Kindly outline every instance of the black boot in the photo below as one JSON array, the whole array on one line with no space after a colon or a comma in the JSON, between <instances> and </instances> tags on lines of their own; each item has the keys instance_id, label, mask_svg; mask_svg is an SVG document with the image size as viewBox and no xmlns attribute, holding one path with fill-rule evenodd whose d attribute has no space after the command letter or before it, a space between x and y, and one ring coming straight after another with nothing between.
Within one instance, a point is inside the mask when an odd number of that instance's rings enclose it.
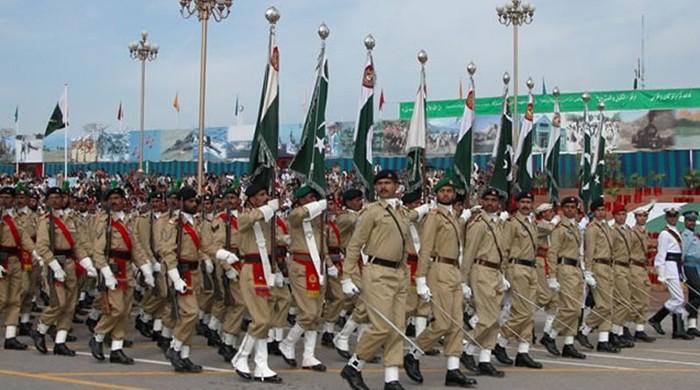
<instances>
[{"instance_id":1,"label":"black boot","mask_svg":"<svg viewBox=\"0 0 700 390\"><path fill-rule=\"evenodd\" d=\"M196 334L196 335L203 336L207 337L208 333L208 326L205 324L200 320L201 321L198 321L195 328Z\"/></svg>"},{"instance_id":2,"label":"black boot","mask_svg":"<svg viewBox=\"0 0 700 390\"><path fill-rule=\"evenodd\" d=\"M122 349L118 349L120 350L112 350L110 353L110 363L115 363L127 365L132 365L134 364L134 360L132 358L125 355Z\"/></svg>"},{"instance_id":3,"label":"black boot","mask_svg":"<svg viewBox=\"0 0 700 390\"><path fill-rule=\"evenodd\" d=\"M615 353L619 353L620 349L616 347L612 344L609 342L598 342L596 350L599 352Z\"/></svg>"},{"instance_id":4,"label":"black boot","mask_svg":"<svg viewBox=\"0 0 700 390\"><path fill-rule=\"evenodd\" d=\"M344 359L350 359L351 355L349 351L342 350L337 347L335 348L338 354ZM280 354L281 356L281 353Z\"/></svg>"},{"instance_id":5,"label":"black boot","mask_svg":"<svg viewBox=\"0 0 700 390\"><path fill-rule=\"evenodd\" d=\"M164 355L168 358L176 372L185 372L186 370L185 364L181 358L179 352L175 351L173 348L169 348Z\"/></svg>"},{"instance_id":6,"label":"black boot","mask_svg":"<svg viewBox=\"0 0 700 390\"><path fill-rule=\"evenodd\" d=\"M684 322L680 314L673 314L673 330L672 339L690 340L694 340L694 336L688 334L685 329Z\"/></svg>"},{"instance_id":7,"label":"black boot","mask_svg":"<svg viewBox=\"0 0 700 390\"><path fill-rule=\"evenodd\" d=\"M644 331L636 331L634 337L635 340L644 342L649 343L653 342L657 339L656 338L648 336Z\"/></svg>"},{"instance_id":8,"label":"black boot","mask_svg":"<svg viewBox=\"0 0 700 390\"><path fill-rule=\"evenodd\" d=\"M4 344L4 349L9 350L25 350L29 347L27 345L21 342L15 337L7 339L5 339Z\"/></svg>"},{"instance_id":9,"label":"black boot","mask_svg":"<svg viewBox=\"0 0 700 390\"><path fill-rule=\"evenodd\" d=\"M91 337L90 342L89 340L89 345L92 356L96 359L100 361L104 361L105 357L103 353L103 343L101 342L97 342L94 337Z\"/></svg>"},{"instance_id":10,"label":"black boot","mask_svg":"<svg viewBox=\"0 0 700 390\"><path fill-rule=\"evenodd\" d=\"M172 339L161 336L157 341L157 345L165 355L166 351L167 352L170 347L170 342L171 344Z\"/></svg>"},{"instance_id":11,"label":"black boot","mask_svg":"<svg viewBox=\"0 0 700 390\"><path fill-rule=\"evenodd\" d=\"M154 341L158 341L161 336L162 336L162 332L160 331L158 331L152 330L151 335L151 340Z\"/></svg>"},{"instance_id":12,"label":"black boot","mask_svg":"<svg viewBox=\"0 0 700 390\"><path fill-rule=\"evenodd\" d=\"M488 376L500 378L505 376L504 372L496 369L490 362L480 362L478 365L478 369L475 375L484 376Z\"/></svg>"},{"instance_id":13,"label":"black boot","mask_svg":"<svg viewBox=\"0 0 700 390\"><path fill-rule=\"evenodd\" d=\"M419 360L415 358L413 354L409 352L404 357L404 368L407 375L410 379L417 383L423 383L423 377L420 371L420 364Z\"/></svg>"},{"instance_id":14,"label":"black boot","mask_svg":"<svg viewBox=\"0 0 700 390\"><path fill-rule=\"evenodd\" d=\"M48 351L46 346L45 335L40 333L36 330L35 330L31 332L31 337L34 343L35 347L39 352L43 354L47 354Z\"/></svg>"},{"instance_id":15,"label":"black boot","mask_svg":"<svg viewBox=\"0 0 700 390\"><path fill-rule=\"evenodd\" d=\"M18 329L18 335L21 336L31 336L31 332L32 328L30 322L23 322L25 323L20 323Z\"/></svg>"},{"instance_id":16,"label":"black boot","mask_svg":"<svg viewBox=\"0 0 700 390\"><path fill-rule=\"evenodd\" d=\"M393 381L384 384L384 390L404 390L404 388L400 383L399 381Z\"/></svg>"},{"instance_id":17,"label":"black boot","mask_svg":"<svg viewBox=\"0 0 700 390\"><path fill-rule=\"evenodd\" d=\"M181 359L185 367L185 372L192 373L201 373L202 371L202 366L194 363L189 358L183 358Z\"/></svg>"},{"instance_id":18,"label":"black boot","mask_svg":"<svg viewBox=\"0 0 700 390\"><path fill-rule=\"evenodd\" d=\"M576 350L574 345L572 344L567 344L569 345L564 345L562 352L562 357L566 358L581 359L585 359L586 355Z\"/></svg>"},{"instance_id":19,"label":"black boot","mask_svg":"<svg viewBox=\"0 0 700 390\"><path fill-rule=\"evenodd\" d=\"M85 320L85 324L90 332L90 333L94 333L94 329L98 322L98 320L90 319L92 318L88 318Z\"/></svg>"},{"instance_id":20,"label":"black boot","mask_svg":"<svg viewBox=\"0 0 700 390\"><path fill-rule=\"evenodd\" d=\"M333 340L334 336L333 333L327 332L322 333L321 344L322 345L326 347L334 348Z\"/></svg>"},{"instance_id":21,"label":"black boot","mask_svg":"<svg viewBox=\"0 0 700 390\"><path fill-rule=\"evenodd\" d=\"M215 330L209 329L209 331L207 335L207 344L208 346L217 347L222 343L222 341L217 331Z\"/></svg>"},{"instance_id":22,"label":"black boot","mask_svg":"<svg viewBox=\"0 0 700 390\"><path fill-rule=\"evenodd\" d=\"M515 367L524 367L536 369L540 369L544 366L541 363L534 361L528 353L517 353L515 361Z\"/></svg>"},{"instance_id":23,"label":"black boot","mask_svg":"<svg viewBox=\"0 0 700 390\"><path fill-rule=\"evenodd\" d=\"M277 356L281 356L281 352L279 348L279 342L275 340L272 341L267 343L268 350L268 354Z\"/></svg>"},{"instance_id":24,"label":"black boot","mask_svg":"<svg viewBox=\"0 0 700 390\"><path fill-rule=\"evenodd\" d=\"M653 316L648 320L649 325L653 327L656 332L661 335L666 335L661 325L662 320L671 312L663 305L660 310Z\"/></svg>"},{"instance_id":25,"label":"black boot","mask_svg":"<svg viewBox=\"0 0 700 390\"><path fill-rule=\"evenodd\" d=\"M235 355L237 351L236 350L233 346L224 344L223 343L219 346L218 353L226 362L231 362L232 359Z\"/></svg>"},{"instance_id":26,"label":"black boot","mask_svg":"<svg viewBox=\"0 0 700 390\"><path fill-rule=\"evenodd\" d=\"M425 355L428 356L436 356L440 354L440 352L437 348L434 348L424 351Z\"/></svg>"},{"instance_id":27,"label":"black boot","mask_svg":"<svg viewBox=\"0 0 700 390\"><path fill-rule=\"evenodd\" d=\"M634 338L631 333L628 327L624 326L623 329L623 334L622 338L630 342L634 342Z\"/></svg>"},{"instance_id":28,"label":"black boot","mask_svg":"<svg viewBox=\"0 0 700 390\"><path fill-rule=\"evenodd\" d=\"M612 346L616 348L621 349L620 341L619 337L615 334L611 332L609 335L609 342Z\"/></svg>"},{"instance_id":29,"label":"black boot","mask_svg":"<svg viewBox=\"0 0 700 390\"><path fill-rule=\"evenodd\" d=\"M493 351L495 357L501 364L508 365L513 365L513 362L514 363L512 359L508 357L506 349L499 345L496 345Z\"/></svg>"},{"instance_id":30,"label":"black boot","mask_svg":"<svg viewBox=\"0 0 700 390\"><path fill-rule=\"evenodd\" d=\"M577 335L575 336L575 340L581 345L586 348L592 350L594 347L590 342L587 336L583 334L583 333L579 331Z\"/></svg>"},{"instance_id":31,"label":"black boot","mask_svg":"<svg viewBox=\"0 0 700 390\"><path fill-rule=\"evenodd\" d=\"M135 321L135 327L142 336L146 338L151 338L152 336L152 327L148 322L142 321L140 317L137 317Z\"/></svg>"},{"instance_id":32,"label":"black boot","mask_svg":"<svg viewBox=\"0 0 700 390\"><path fill-rule=\"evenodd\" d=\"M413 324L408 324L406 328L406 333L405 331L406 336L411 337L415 337L415 325Z\"/></svg>"},{"instance_id":33,"label":"black boot","mask_svg":"<svg viewBox=\"0 0 700 390\"><path fill-rule=\"evenodd\" d=\"M461 387L466 388L473 387L477 385L476 379L470 378L465 376L461 371L457 369L447 370L445 378L445 387Z\"/></svg>"},{"instance_id":34,"label":"black boot","mask_svg":"<svg viewBox=\"0 0 700 390\"><path fill-rule=\"evenodd\" d=\"M369 390L369 387L365 383L362 376L361 372L356 369L350 365L345 365L341 371L340 376L347 381L350 386L352 390Z\"/></svg>"},{"instance_id":35,"label":"black boot","mask_svg":"<svg viewBox=\"0 0 700 390\"><path fill-rule=\"evenodd\" d=\"M65 343L59 343L54 345L53 351L54 355L57 355L68 356L72 357L76 355L75 351L71 350Z\"/></svg>"},{"instance_id":36,"label":"black boot","mask_svg":"<svg viewBox=\"0 0 700 390\"><path fill-rule=\"evenodd\" d=\"M460 359L461 364L468 370L475 373L479 370L472 355L468 355L466 352L462 352Z\"/></svg>"},{"instance_id":37,"label":"black boot","mask_svg":"<svg viewBox=\"0 0 700 390\"><path fill-rule=\"evenodd\" d=\"M73 324L83 324L84 322L85 321L78 317L78 313L74 313L74 315L72 321Z\"/></svg>"},{"instance_id":38,"label":"black boot","mask_svg":"<svg viewBox=\"0 0 700 390\"><path fill-rule=\"evenodd\" d=\"M696 337L700 337L700 330L699 332L697 328L688 328L687 333L689 335Z\"/></svg>"},{"instance_id":39,"label":"black boot","mask_svg":"<svg viewBox=\"0 0 700 390\"><path fill-rule=\"evenodd\" d=\"M624 336L615 335L616 345L620 348L632 348L635 346L634 343L628 340Z\"/></svg>"},{"instance_id":40,"label":"black boot","mask_svg":"<svg viewBox=\"0 0 700 390\"><path fill-rule=\"evenodd\" d=\"M556 340L551 337L550 335L545 333L540 340L540 343L546 348L549 353L555 356L560 356L561 354L556 345Z\"/></svg>"}]
</instances>

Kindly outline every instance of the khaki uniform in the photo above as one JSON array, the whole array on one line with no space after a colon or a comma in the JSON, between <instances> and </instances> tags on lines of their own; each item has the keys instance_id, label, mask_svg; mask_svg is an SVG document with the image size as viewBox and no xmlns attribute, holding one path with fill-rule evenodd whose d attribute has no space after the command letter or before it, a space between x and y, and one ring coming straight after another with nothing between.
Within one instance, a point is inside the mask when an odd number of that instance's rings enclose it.
<instances>
[{"instance_id":1,"label":"khaki uniform","mask_svg":"<svg viewBox=\"0 0 700 390\"><path fill-rule=\"evenodd\" d=\"M356 354L360 360L371 360L383 346L384 354L384 366L400 366L403 360L403 343L400 337L374 310L378 310L400 329L405 328L405 309L409 272L404 263L410 238L408 233L409 211L402 207L394 208L385 200L381 199L367 206L358 220L353 235L347 248L345 263L345 278L357 279L361 276L361 297L368 302L367 313L371 326L363 335L356 347ZM370 257L360 273L359 263L362 249Z\"/></svg>"},{"instance_id":2,"label":"khaki uniform","mask_svg":"<svg viewBox=\"0 0 700 390\"><path fill-rule=\"evenodd\" d=\"M630 277L629 281L630 291L630 301L632 305L637 311L631 313L631 320L638 324L644 324L646 320L645 313L648 313L649 305L650 282L648 276L647 266L648 238L646 230L644 226L636 226L629 230L629 236L628 241L630 245Z\"/></svg>"},{"instance_id":3,"label":"khaki uniform","mask_svg":"<svg viewBox=\"0 0 700 390\"><path fill-rule=\"evenodd\" d=\"M0 264L5 268L6 272L0 280L0 313L4 314L4 318L5 326L17 326L19 322L20 307L26 272L20 259L21 255L21 251L28 251L29 255L33 249L34 245L29 233L21 219L16 218L15 213L11 210L4 210L0 224ZM25 252L25 259L28 254ZM28 259L31 261L31 254ZM26 259L24 263L26 266Z\"/></svg>"},{"instance_id":4,"label":"khaki uniform","mask_svg":"<svg viewBox=\"0 0 700 390\"><path fill-rule=\"evenodd\" d=\"M578 321L583 293L583 282L579 259L580 239L578 227L575 221L564 217L561 222L554 228L551 235L550 246L547 253L547 259L550 275L555 276L560 286L560 292L558 303L557 321L553 324L553 328L562 336L575 336L577 332Z\"/></svg>"},{"instance_id":5,"label":"khaki uniform","mask_svg":"<svg viewBox=\"0 0 700 390\"><path fill-rule=\"evenodd\" d=\"M53 276L53 271L47 265L56 258L66 274L65 282L54 281L53 286L49 286L49 290L55 290L55 301L47 308L43 312L40 319L40 324L51 325L55 324L57 329L67 331L71 328L73 316L77 299L77 285L76 266L81 259L88 257L89 253L86 249L88 245L84 240L88 238L78 234L76 223L72 218L66 217L63 213L55 211L54 216L57 220L53 227L54 245L50 244L50 231L49 214L47 213L40 218L37 233L37 240L35 248L40 257L44 259L47 275ZM59 222L66 227L69 236L73 241L73 245L70 244L68 238L59 227Z\"/></svg>"},{"instance_id":6,"label":"khaki uniform","mask_svg":"<svg viewBox=\"0 0 700 390\"><path fill-rule=\"evenodd\" d=\"M596 303L595 312L590 313L587 318L587 325L591 328L597 328L602 332L610 332L612 325L612 299L614 287L614 272L612 264L612 241L610 229L606 222L597 220L589 223L586 228L584 236L584 257L586 269L592 271L598 286L593 289L593 295Z\"/></svg>"},{"instance_id":7,"label":"khaki uniform","mask_svg":"<svg viewBox=\"0 0 700 390\"><path fill-rule=\"evenodd\" d=\"M546 278L550 275L554 275L551 270L554 268L548 260L548 250L551 244L551 234L555 227L553 223L544 219L537 221L537 234L538 246L536 255L537 265L537 290L536 301L537 305L542 307L549 313L554 313L557 309L558 295L548 286Z\"/></svg>"},{"instance_id":8,"label":"khaki uniform","mask_svg":"<svg viewBox=\"0 0 700 390\"><path fill-rule=\"evenodd\" d=\"M309 211L304 206L293 209L288 217L290 240L289 250L291 254L292 260L289 264L289 279L295 303L298 308L297 324L305 330L314 330L318 328L323 304L323 292L326 286L319 283L322 275L327 283L328 278L325 274L325 268L324 263L330 263L326 241L327 235L322 234L323 225L322 216L318 216L310 222L314 233L315 241L320 258L321 275L315 270L309 251L302 224L305 219L309 217Z\"/></svg>"},{"instance_id":9,"label":"khaki uniform","mask_svg":"<svg viewBox=\"0 0 700 390\"><path fill-rule=\"evenodd\" d=\"M338 277L342 281L346 272L347 252L347 248L355 230L359 218L366 209L363 209L357 212L349 210L344 214L339 215L336 222L341 234L341 241L342 245L341 249L344 257L344 264L343 273ZM351 319L358 324L367 324L369 321L366 305L356 297L352 297L349 304L352 310ZM356 261L360 272L357 276L352 278L353 283L362 290L362 281L361 272L364 264L364 260L361 255Z\"/></svg>"},{"instance_id":10,"label":"khaki uniform","mask_svg":"<svg viewBox=\"0 0 700 390\"><path fill-rule=\"evenodd\" d=\"M173 336L178 340L182 341L184 345L191 345L191 341L198 318L198 287L201 282L201 277L199 269L199 262L202 257L200 252L201 238L198 233L200 229L198 220L194 218L188 222L184 212L180 212L177 217L169 220L163 227L161 233L162 245L160 249L162 258L168 270L177 268L181 277L188 287L185 293L177 293L177 301L179 318L173 330ZM181 241L177 242L180 235Z\"/></svg>"},{"instance_id":11,"label":"khaki uniform","mask_svg":"<svg viewBox=\"0 0 700 390\"><path fill-rule=\"evenodd\" d=\"M200 265L200 284L196 287L199 289L198 294L199 311L205 313L211 313L214 305L214 285L217 281L217 276L219 273L217 263L219 263L214 261L202 250ZM201 214L197 216L200 236L202 238L203 248L207 245L207 238L204 236L205 232L211 230L210 226L213 220L213 215ZM205 260L211 260L215 270L210 274L206 274L206 269ZM207 286L204 282L205 277L212 283Z\"/></svg>"},{"instance_id":12,"label":"khaki uniform","mask_svg":"<svg viewBox=\"0 0 700 390\"><path fill-rule=\"evenodd\" d=\"M326 234L328 246L329 256L332 263L338 270L338 278L328 277L323 310L322 318L325 323L334 323L338 318L341 311L348 306L348 302L350 301L342 291L340 280L342 280L343 260L341 252L341 236L339 227L335 221L329 221L326 228Z\"/></svg>"},{"instance_id":13,"label":"khaki uniform","mask_svg":"<svg viewBox=\"0 0 700 390\"><path fill-rule=\"evenodd\" d=\"M469 226L466 232L463 266L463 273L473 291L475 310L479 320L476 326L474 336L479 345L486 349L490 350L495 347L499 326L498 322L504 293L500 290L502 274L501 270L506 261L505 240L503 229L503 223L499 221L497 216L491 216L481 209L480 214Z\"/></svg>"},{"instance_id":14,"label":"khaki uniform","mask_svg":"<svg viewBox=\"0 0 700 390\"><path fill-rule=\"evenodd\" d=\"M140 267L149 261L139 241L127 220L121 220L112 212L110 222L106 213L98 216L95 225L95 239L93 247L93 257L97 270L109 266L117 282L117 287L113 290L108 289L102 293L102 315L95 328L95 334L103 334L112 333L112 340L123 340L126 334L127 326L133 301L133 289L136 284L132 268L132 262L136 267ZM108 234L111 234L109 248L107 249ZM112 226L108 227L111 222Z\"/></svg>"},{"instance_id":15,"label":"khaki uniform","mask_svg":"<svg viewBox=\"0 0 700 390\"><path fill-rule=\"evenodd\" d=\"M614 266L614 295L615 299L613 303L613 324L622 326L627 321L632 319L633 307L630 307L630 288L629 284L630 276L630 229L625 225L621 225L615 224L611 230Z\"/></svg>"},{"instance_id":16,"label":"khaki uniform","mask_svg":"<svg viewBox=\"0 0 700 390\"><path fill-rule=\"evenodd\" d=\"M463 306L463 299L462 286L463 278L460 269L459 257L462 244L462 230L458 221L452 212L446 208L440 206L431 211L425 219L421 235L421 246L416 277L427 277L427 282L432 294L432 302L435 319L416 339L417 344L423 351L431 348L444 336L445 356L460 356L462 348L461 328L453 322L462 318ZM445 313L449 314L450 320Z\"/></svg>"},{"instance_id":17,"label":"khaki uniform","mask_svg":"<svg viewBox=\"0 0 700 390\"><path fill-rule=\"evenodd\" d=\"M289 285L286 284L281 287L275 286L270 288L272 296L272 308L273 312L272 319L272 327L280 329L286 326L286 321L287 315L292 304L292 296ZM276 239L277 243L276 254L277 259L276 264L278 268L282 273L285 278L289 279L288 254L288 245L290 241L289 233L289 229L283 218L277 216L276 231Z\"/></svg>"},{"instance_id":18,"label":"khaki uniform","mask_svg":"<svg viewBox=\"0 0 700 390\"><path fill-rule=\"evenodd\" d=\"M136 218L134 222L134 233L147 259L152 261L159 262L160 257L156 249L159 240L156 231L156 226L159 219L167 220L167 213L157 214L150 210ZM163 317L167 300L167 292L166 277L163 267L160 272L154 272L155 289L148 289L144 295L141 305L144 312L158 319Z\"/></svg>"},{"instance_id":19,"label":"khaki uniform","mask_svg":"<svg viewBox=\"0 0 700 390\"><path fill-rule=\"evenodd\" d=\"M38 261L34 261L32 254L34 248L34 244L31 249L27 248L23 248L25 258L22 262L22 268L25 272L23 273L22 290L22 294L20 306L20 313L30 313L32 308L32 301L36 293L39 289L41 285L41 268ZM36 234L38 222L38 218L36 213L27 207L16 210L15 218L29 235L33 244L36 242Z\"/></svg>"},{"instance_id":20,"label":"khaki uniform","mask_svg":"<svg viewBox=\"0 0 700 390\"><path fill-rule=\"evenodd\" d=\"M532 334L534 323L534 310L532 303L536 298L538 282L535 257L537 246L537 227L530 216L526 216L518 212L505 225L504 233L506 250L509 258L505 271L506 279L511 283L511 307L503 334L506 339L527 340Z\"/></svg>"},{"instance_id":21,"label":"khaki uniform","mask_svg":"<svg viewBox=\"0 0 700 390\"><path fill-rule=\"evenodd\" d=\"M416 223L411 222L409 226L409 251L407 257L407 263L409 270L409 283L410 283L407 295L407 302L406 311L408 316L427 317L430 315L431 310L431 306L430 302L420 299L416 292L416 285L415 280L418 269L418 249L414 243L415 241L420 248L421 235L424 220Z\"/></svg>"}]
</instances>

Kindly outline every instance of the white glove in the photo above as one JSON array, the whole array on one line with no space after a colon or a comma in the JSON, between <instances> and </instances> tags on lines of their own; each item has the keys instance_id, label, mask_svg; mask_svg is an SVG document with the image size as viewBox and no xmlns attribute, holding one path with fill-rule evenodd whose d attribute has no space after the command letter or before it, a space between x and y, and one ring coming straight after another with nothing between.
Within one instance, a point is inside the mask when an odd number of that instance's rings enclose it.
<instances>
[{"instance_id":1,"label":"white glove","mask_svg":"<svg viewBox=\"0 0 700 390\"><path fill-rule=\"evenodd\" d=\"M474 314L469 320L469 324L472 329L476 328L477 325L479 321L479 318L477 314Z\"/></svg>"},{"instance_id":2,"label":"white glove","mask_svg":"<svg viewBox=\"0 0 700 390\"><path fill-rule=\"evenodd\" d=\"M460 219L466 222L467 221L471 218L472 215L471 210L467 209L465 209L464 211L463 209Z\"/></svg>"},{"instance_id":3,"label":"white glove","mask_svg":"<svg viewBox=\"0 0 700 390\"><path fill-rule=\"evenodd\" d=\"M206 273L211 274L214 272L214 266L211 260L209 259L204 259L205 269Z\"/></svg>"},{"instance_id":4,"label":"white glove","mask_svg":"<svg viewBox=\"0 0 700 390\"><path fill-rule=\"evenodd\" d=\"M274 274L274 282L276 287L280 288L284 286L284 277L282 273L280 272L278 272Z\"/></svg>"},{"instance_id":5,"label":"white glove","mask_svg":"<svg viewBox=\"0 0 700 390\"><path fill-rule=\"evenodd\" d=\"M7 271L1 264L0 266L0 279L2 279L3 278L5 273L7 273Z\"/></svg>"},{"instance_id":6,"label":"white glove","mask_svg":"<svg viewBox=\"0 0 700 390\"><path fill-rule=\"evenodd\" d=\"M428 286L427 287L426 278L424 277L417 277L416 280L416 291L418 296L422 299L426 301L430 301L432 295Z\"/></svg>"},{"instance_id":7,"label":"white glove","mask_svg":"<svg viewBox=\"0 0 700 390\"><path fill-rule=\"evenodd\" d=\"M275 214L275 213L279 208L279 200L275 199L268 201L268 203L267 204L260 207L258 209L263 215L264 219L266 222L271 220Z\"/></svg>"},{"instance_id":8,"label":"white glove","mask_svg":"<svg viewBox=\"0 0 700 390\"><path fill-rule=\"evenodd\" d=\"M556 279L557 278L550 277L546 279L548 284L549 288L556 292L559 292L561 286L560 285Z\"/></svg>"},{"instance_id":9,"label":"white glove","mask_svg":"<svg viewBox=\"0 0 700 390\"><path fill-rule=\"evenodd\" d=\"M235 268L231 268L227 270L225 274L228 279L233 281L237 281L238 279L238 273Z\"/></svg>"},{"instance_id":10,"label":"white glove","mask_svg":"<svg viewBox=\"0 0 700 390\"><path fill-rule=\"evenodd\" d=\"M173 268L173 269L168 270L168 275L172 282L173 283L173 287L177 292L181 293L185 293L187 289L187 286L184 280L181 278L177 268Z\"/></svg>"},{"instance_id":11,"label":"white glove","mask_svg":"<svg viewBox=\"0 0 700 390\"><path fill-rule=\"evenodd\" d=\"M85 270L88 277L92 278L96 278L97 276L97 271L94 266L91 258L90 257L86 257L79 261L80 266L82 266Z\"/></svg>"},{"instance_id":12,"label":"white glove","mask_svg":"<svg viewBox=\"0 0 700 390\"><path fill-rule=\"evenodd\" d=\"M109 266L105 266L100 269L100 271L103 276L105 280L105 286L111 290L115 290L117 285L117 281L112 272Z\"/></svg>"},{"instance_id":13,"label":"white glove","mask_svg":"<svg viewBox=\"0 0 700 390\"><path fill-rule=\"evenodd\" d=\"M550 222L555 225L558 225L561 220L560 216L559 215L555 215Z\"/></svg>"},{"instance_id":14,"label":"white glove","mask_svg":"<svg viewBox=\"0 0 700 390\"><path fill-rule=\"evenodd\" d=\"M424 204L420 206L419 206L414 209L418 214L418 219L420 220L425 215L429 212L430 208L429 204Z\"/></svg>"},{"instance_id":15,"label":"white glove","mask_svg":"<svg viewBox=\"0 0 700 390\"><path fill-rule=\"evenodd\" d=\"M309 219L312 219L316 217L322 213L327 207L327 202L324 198L322 200L309 203L304 206L307 210L309 213Z\"/></svg>"},{"instance_id":16,"label":"white glove","mask_svg":"<svg viewBox=\"0 0 700 390\"><path fill-rule=\"evenodd\" d=\"M339 274L339 271L334 265L327 268L327 274L328 276L333 278L337 278Z\"/></svg>"},{"instance_id":17,"label":"white glove","mask_svg":"<svg viewBox=\"0 0 700 390\"><path fill-rule=\"evenodd\" d=\"M465 283L462 283L462 290L464 298L465 299L469 300L472 296L472 291L470 287Z\"/></svg>"},{"instance_id":18,"label":"white glove","mask_svg":"<svg viewBox=\"0 0 700 390\"><path fill-rule=\"evenodd\" d=\"M267 205L272 208L273 212L279 210L279 200L277 199L272 199L267 202Z\"/></svg>"},{"instance_id":19,"label":"white glove","mask_svg":"<svg viewBox=\"0 0 700 390\"><path fill-rule=\"evenodd\" d=\"M156 273L161 272L162 268L160 263L154 260L152 260L152 268L154 273Z\"/></svg>"},{"instance_id":20,"label":"white glove","mask_svg":"<svg viewBox=\"0 0 700 390\"><path fill-rule=\"evenodd\" d=\"M664 266L658 266L660 267L656 267L657 278L659 282L665 284L667 283L667 279L665 275L665 270Z\"/></svg>"},{"instance_id":21,"label":"white glove","mask_svg":"<svg viewBox=\"0 0 700 390\"><path fill-rule=\"evenodd\" d=\"M59 281L60 282L64 282L66 277L66 274L59 263L56 259L55 259L48 263L49 268L53 271L55 280Z\"/></svg>"},{"instance_id":22,"label":"white glove","mask_svg":"<svg viewBox=\"0 0 700 390\"><path fill-rule=\"evenodd\" d=\"M151 288L155 288L155 280L153 274L153 268L150 262L146 263L140 267L141 272L144 278L144 283Z\"/></svg>"},{"instance_id":23,"label":"white glove","mask_svg":"<svg viewBox=\"0 0 700 390\"><path fill-rule=\"evenodd\" d=\"M499 214L499 218L503 221L507 221L509 217L509 213L506 211L504 211Z\"/></svg>"},{"instance_id":24,"label":"white glove","mask_svg":"<svg viewBox=\"0 0 700 390\"><path fill-rule=\"evenodd\" d=\"M39 262L43 262L43 260L41 256L35 251L37 250L33 250L32 252L32 256L33 260Z\"/></svg>"},{"instance_id":25,"label":"white glove","mask_svg":"<svg viewBox=\"0 0 700 390\"><path fill-rule=\"evenodd\" d=\"M592 272L588 271L585 271L584 274L584 280L587 285L592 288L595 288L597 285L597 283L594 277Z\"/></svg>"},{"instance_id":26,"label":"white glove","mask_svg":"<svg viewBox=\"0 0 700 390\"><path fill-rule=\"evenodd\" d=\"M234 263L239 261L239 258L233 253L225 249L219 249L216 253L216 259L222 261L226 261L230 266Z\"/></svg>"},{"instance_id":27,"label":"white glove","mask_svg":"<svg viewBox=\"0 0 700 390\"><path fill-rule=\"evenodd\" d=\"M504 292L510 289L511 285L509 281L506 279L504 275L502 275L501 282L499 289L500 292Z\"/></svg>"},{"instance_id":28,"label":"white glove","mask_svg":"<svg viewBox=\"0 0 700 390\"><path fill-rule=\"evenodd\" d=\"M358 287L354 284L350 278L346 278L341 281L342 290L345 295L349 296L353 296L360 293L360 291Z\"/></svg>"}]
</instances>

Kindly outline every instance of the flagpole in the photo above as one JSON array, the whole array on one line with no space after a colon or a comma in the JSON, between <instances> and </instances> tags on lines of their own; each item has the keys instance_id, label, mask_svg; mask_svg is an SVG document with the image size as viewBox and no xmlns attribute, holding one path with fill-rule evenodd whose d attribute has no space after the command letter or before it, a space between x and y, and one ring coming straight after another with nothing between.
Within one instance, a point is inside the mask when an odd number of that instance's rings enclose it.
<instances>
[{"instance_id":1,"label":"flagpole","mask_svg":"<svg viewBox=\"0 0 700 390\"><path fill-rule=\"evenodd\" d=\"M16 140L20 138L18 138L19 133L18 114L18 105L15 112L15 140ZM16 167L15 173L18 174L19 172L19 162L17 146L17 142L15 141L15 169ZM691 166L692 168L692 163Z\"/></svg>"},{"instance_id":2,"label":"flagpole","mask_svg":"<svg viewBox=\"0 0 700 390\"><path fill-rule=\"evenodd\" d=\"M68 134L70 126L68 115L68 83L64 84L65 107L66 111L63 120L65 124L64 137L64 180L66 180L68 176Z\"/></svg>"}]
</instances>

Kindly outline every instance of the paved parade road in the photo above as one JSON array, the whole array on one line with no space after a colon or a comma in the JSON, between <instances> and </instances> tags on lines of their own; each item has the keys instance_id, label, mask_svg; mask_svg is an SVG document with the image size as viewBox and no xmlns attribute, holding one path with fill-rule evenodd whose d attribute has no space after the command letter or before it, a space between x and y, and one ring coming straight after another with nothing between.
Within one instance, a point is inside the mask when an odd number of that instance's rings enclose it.
<instances>
[{"instance_id":1,"label":"paved parade road","mask_svg":"<svg viewBox=\"0 0 700 390\"><path fill-rule=\"evenodd\" d=\"M136 366L126 366L97 362L90 356L87 346L88 334L84 326L78 325L76 334L80 340L69 345L80 352L75 358L42 356L31 347L28 351L21 352L0 350L0 389L64 389L83 388L106 389L205 389L245 388L326 389L350 389L338 374L345 362L333 350L320 346L316 356L329 367L327 373L314 373L298 369L287 369L280 357L270 356L270 365L285 379L282 385L264 385L244 382L235 375L230 366L222 361L212 348L207 348L199 336L195 338L197 344L193 347L192 360L205 366L205 372L197 375L176 374L152 342L147 342L133 329L131 335L135 342L134 347L124 351L136 359ZM621 354L600 354L579 349L589 355L585 361L553 358L541 347L536 347L532 355L544 364L544 370L505 368L507 375L503 379L479 378L479 389L580 389L584 388L616 390L623 389L672 389L697 387L700 382L700 340L680 341L670 339L670 318L665 322L667 334L652 344L638 343L636 348L623 350ZM440 357L423 357L421 364L426 383L416 386L401 372L402 383L406 388L421 389L440 388L443 380L445 359ZM383 384L383 368L379 365L367 365L364 371L365 380L372 389L381 389ZM23 341L29 343L31 339L22 337ZM510 349L509 353L513 358L515 351ZM538 329L542 326L539 316Z\"/></svg>"}]
</instances>

